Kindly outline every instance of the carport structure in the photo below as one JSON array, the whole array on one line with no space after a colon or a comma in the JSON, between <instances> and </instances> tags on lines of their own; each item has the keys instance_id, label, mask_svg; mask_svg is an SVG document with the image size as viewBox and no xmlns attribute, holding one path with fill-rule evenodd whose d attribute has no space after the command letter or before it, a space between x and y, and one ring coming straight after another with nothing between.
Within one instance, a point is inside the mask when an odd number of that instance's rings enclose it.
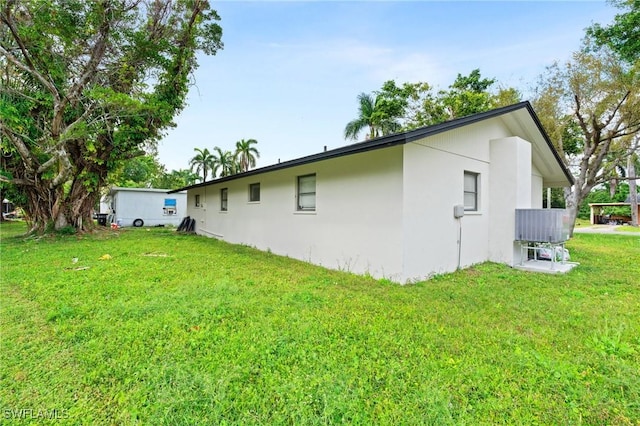
<instances>
[{"instance_id":1,"label":"carport structure","mask_svg":"<svg viewBox=\"0 0 640 426\"><path fill-rule=\"evenodd\" d=\"M631 207L631 203L628 201L625 202L603 203L593 203L589 204L590 208L590 222L592 225L609 223L611 220L625 223L627 222L631 222L631 216L611 215L602 215L603 210L607 207ZM638 205L638 217L640 217L640 205Z\"/></svg>"}]
</instances>

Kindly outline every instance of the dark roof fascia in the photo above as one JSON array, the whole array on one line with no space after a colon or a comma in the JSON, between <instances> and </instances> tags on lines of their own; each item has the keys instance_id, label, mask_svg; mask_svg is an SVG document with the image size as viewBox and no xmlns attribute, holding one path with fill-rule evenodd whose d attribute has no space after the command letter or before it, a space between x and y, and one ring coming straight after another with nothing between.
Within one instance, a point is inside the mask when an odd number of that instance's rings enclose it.
<instances>
[{"instance_id":1,"label":"dark roof fascia","mask_svg":"<svg viewBox=\"0 0 640 426\"><path fill-rule=\"evenodd\" d=\"M405 133L407 143L443 132L456 129L468 125L515 111L523 108L527 105L530 105L528 101L518 103L484 112L471 115L437 124L409 131Z\"/></svg>"},{"instance_id":2,"label":"dark roof fascia","mask_svg":"<svg viewBox=\"0 0 640 426\"><path fill-rule=\"evenodd\" d=\"M570 171L568 170L543 127L538 117L529 101L524 101L519 103L504 107L481 113L442 123L422 129L418 129L415 136L407 134L407 142L410 142L431 135L460 127L466 125L474 123L518 110L522 108L526 108L543 138L569 181L572 185L575 183L574 178Z\"/></svg>"},{"instance_id":3,"label":"dark roof fascia","mask_svg":"<svg viewBox=\"0 0 640 426\"><path fill-rule=\"evenodd\" d=\"M386 136L363 142L353 144L327 151L259 168L245 172L231 175L169 191L169 194L182 191L206 186L260 174L272 171L279 170L311 163L328 159L340 157L356 153L369 151L399 145L406 143L404 132L392 135Z\"/></svg>"},{"instance_id":4,"label":"dark roof fascia","mask_svg":"<svg viewBox=\"0 0 640 426\"><path fill-rule=\"evenodd\" d=\"M557 161L561 167L565 175L571 184L571 185L575 185L575 180L572 174L566 166L560 156L542 125L538 117L533 108L529 102L527 102L527 108L537 127L539 131L543 136L549 148L553 154Z\"/></svg>"},{"instance_id":5,"label":"dark roof fascia","mask_svg":"<svg viewBox=\"0 0 640 426\"><path fill-rule=\"evenodd\" d=\"M529 101L524 101L519 103L485 112L438 124L421 129L417 129L415 135L411 135L411 131L407 133L407 142L411 142L415 140L460 127L466 125L474 123L518 110L522 108L526 108L538 130L542 136L568 180L573 185L575 182L574 177L565 165L560 156L542 125L538 117Z\"/></svg>"},{"instance_id":6,"label":"dark roof fascia","mask_svg":"<svg viewBox=\"0 0 640 426\"><path fill-rule=\"evenodd\" d=\"M458 128L515 111L523 108L527 109L552 152L558 161L570 182L574 183L573 178L564 165L539 121L531 105L527 100L519 103L476 114L413 130L381 137L366 141L353 144L327 151L272 165L200 183L170 191L169 194L251 176L273 171L307 164L328 159L400 145L440 133Z\"/></svg>"}]
</instances>

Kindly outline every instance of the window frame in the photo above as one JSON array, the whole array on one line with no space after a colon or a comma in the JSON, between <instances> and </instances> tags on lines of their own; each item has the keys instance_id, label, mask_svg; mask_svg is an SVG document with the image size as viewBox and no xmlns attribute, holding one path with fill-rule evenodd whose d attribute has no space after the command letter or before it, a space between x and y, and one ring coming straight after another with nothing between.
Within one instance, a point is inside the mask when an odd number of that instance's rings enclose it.
<instances>
[{"instance_id":1,"label":"window frame","mask_svg":"<svg viewBox=\"0 0 640 426\"><path fill-rule=\"evenodd\" d=\"M177 199L174 198L172 199L165 198L163 209L163 215L166 216L173 216L177 214Z\"/></svg>"},{"instance_id":2,"label":"window frame","mask_svg":"<svg viewBox=\"0 0 640 426\"><path fill-rule=\"evenodd\" d=\"M200 208L202 207L201 200L201 194L195 194L194 199L195 208Z\"/></svg>"},{"instance_id":3,"label":"window frame","mask_svg":"<svg viewBox=\"0 0 640 426\"><path fill-rule=\"evenodd\" d=\"M480 212L480 207L479 203L480 199L480 173L465 170L463 174L463 203L465 212ZM467 176L473 177L474 181L474 185L473 190L469 190L467 187ZM474 203L473 206L467 206L467 196L472 194Z\"/></svg>"},{"instance_id":4,"label":"window frame","mask_svg":"<svg viewBox=\"0 0 640 426\"><path fill-rule=\"evenodd\" d=\"M309 173L311 174L301 175L297 176L296 183L296 212L315 212L317 208L317 177L316 173ZM314 188L312 192L301 192L301 181L306 178L310 178L313 177ZM313 207L303 207L300 202L301 196L308 196L313 194Z\"/></svg>"},{"instance_id":5,"label":"window frame","mask_svg":"<svg viewBox=\"0 0 640 426\"><path fill-rule=\"evenodd\" d=\"M223 212L227 212L228 210L228 188L225 187L220 189L220 211Z\"/></svg>"},{"instance_id":6,"label":"window frame","mask_svg":"<svg viewBox=\"0 0 640 426\"><path fill-rule=\"evenodd\" d=\"M248 189L249 193L248 195L250 204L251 203L259 203L261 200L261 187L260 182L255 182L257 183L252 183L248 185ZM257 199L252 199L253 194L254 196L253 189L253 188L257 188Z\"/></svg>"}]
</instances>

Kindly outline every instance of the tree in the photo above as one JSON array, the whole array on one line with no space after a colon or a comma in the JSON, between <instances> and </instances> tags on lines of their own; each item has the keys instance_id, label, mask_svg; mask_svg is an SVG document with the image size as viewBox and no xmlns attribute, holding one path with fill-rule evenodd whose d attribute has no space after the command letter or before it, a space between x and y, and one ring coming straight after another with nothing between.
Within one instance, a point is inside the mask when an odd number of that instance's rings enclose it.
<instances>
[{"instance_id":1,"label":"tree","mask_svg":"<svg viewBox=\"0 0 640 426\"><path fill-rule=\"evenodd\" d=\"M546 74L541 77L534 105L542 123L565 163L575 174L575 185L565 193L566 203L574 225L578 207L595 186L608 180L612 171L628 156L633 154L634 149L630 142L640 131L640 76L638 65L630 66L609 50L589 51L585 49L574 54L573 58L565 64L555 64L548 68Z\"/></svg>"},{"instance_id":2,"label":"tree","mask_svg":"<svg viewBox=\"0 0 640 426\"><path fill-rule=\"evenodd\" d=\"M236 150L234 156L235 160L238 165L238 172L246 172L251 168L256 166L256 159L261 157L256 147L251 145L255 145L259 142L254 139L242 139L236 143Z\"/></svg>"},{"instance_id":3,"label":"tree","mask_svg":"<svg viewBox=\"0 0 640 426\"><path fill-rule=\"evenodd\" d=\"M640 59L640 0L612 0L613 5L621 9L628 9L625 13L616 15L614 19L614 23L608 26L604 27L596 23L587 29L587 36L594 40L598 46L607 46L612 50L620 55L627 62L632 63Z\"/></svg>"},{"instance_id":4,"label":"tree","mask_svg":"<svg viewBox=\"0 0 640 426\"><path fill-rule=\"evenodd\" d=\"M231 151L223 150L219 147L217 145L214 149L215 153L213 162L215 165L216 173L219 169L220 173L219 177L225 177L237 173L239 166L235 159L234 155Z\"/></svg>"},{"instance_id":5,"label":"tree","mask_svg":"<svg viewBox=\"0 0 640 426\"><path fill-rule=\"evenodd\" d=\"M173 170L168 173L165 171L154 179L151 186L152 188L173 189L185 187L194 184L198 180L199 176L188 169L182 169L180 170Z\"/></svg>"},{"instance_id":6,"label":"tree","mask_svg":"<svg viewBox=\"0 0 640 426\"><path fill-rule=\"evenodd\" d=\"M376 137L389 134L400 130L400 125L397 119L399 116L399 111L395 111L391 105L381 96L362 93L358 97L359 104L358 111L358 117L347 124L344 131L344 135L345 139L357 140L359 134L363 129L368 128L368 132L367 139L372 139Z\"/></svg>"},{"instance_id":7,"label":"tree","mask_svg":"<svg viewBox=\"0 0 640 426\"><path fill-rule=\"evenodd\" d=\"M391 80L384 83L380 91L374 92L377 96L385 101L385 105L402 124L402 130L408 130L431 125L496 108L513 104L521 101L521 95L516 89L507 87L500 87L495 93L489 89L495 84L495 79L482 78L479 68L475 69L467 76L458 74L456 79L447 90L440 90L436 92L427 82L405 83L401 86L397 86L395 81Z\"/></svg>"},{"instance_id":8,"label":"tree","mask_svg":"<svg viewBox=\"0 0 640 426\"><path fill-rule=\"evenodd\" d=\"M203 149L195 148L193 150L197 153L190 161L191 172L195 170L196 175L202 173L202 182L206 181L208 175L208 171L211 170L213 178L215 177L217 170L217 166L215 163L215 158L213 154L206 148Z\"/></svg>"},{"instance_id":9,"label":"tree","mask_svg":"<svg viewBox=\"0 0 640 426\"><path fill-rule=\"evenodd\" d=\"M27 199L25 209L31 220L31 232L73 226L80 230L92 226L91 213L109 173L118 168L121 161L143 155L145 147L153 146L172 123L173 117L183 109L190 82L190 75L197 66L196 53L215 54L222 46L219 19L206 0L159 0L148 3L136 0L46 0L31 2L0 0L0 144L3 156L10 157L0 175L0 180L15 186Z\"/></svg>"},{"instance_id":10,"label":"tree","mask_svg":"<svg viewBox=\"0 0 640 426\"><path fill-rule=\"evenodd\" d=\"M147 155L136 157L120 162L118 168L110 172L106 181L109 186L128 187L152 187L153 180L163 173L164 167L157 159L154 155Z\"/></svg>"},{"instance_id":11,"label":"tree","mask_svg":"<svg viewBox=\"0 0 640 426\"><path fill-rule=\"evenodd\" d=\"M449 90L440 92L440 98L445 110L448 114L448 119L452 119L462 117L489 110L493 107L492 100L492 96L488 91L489 87L495 83L495 79L486 79L481 78L480 69L475 69L467 77L459 74L454 82L449 88Z\"/></svg>"}]
</instances>

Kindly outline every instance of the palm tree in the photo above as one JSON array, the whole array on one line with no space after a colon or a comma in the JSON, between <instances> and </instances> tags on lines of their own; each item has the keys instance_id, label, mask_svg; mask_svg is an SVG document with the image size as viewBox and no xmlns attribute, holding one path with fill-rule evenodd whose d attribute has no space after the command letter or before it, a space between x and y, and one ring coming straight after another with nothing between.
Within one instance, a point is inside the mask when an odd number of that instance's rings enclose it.
<instances>
[{"instance_id":1,"label":"palm tree","mask_svg":"<svg viewBox=\"0 0 640 426\"><path fill-rule=\"evenodd\" d=\"M214 147L214 151L216 151L217 155L214 154L214 162L216 170L220 170L220 177L228 176L236 173L237 165L234 158L234 154L230 151L224 151L218 146Z\"/></svg>"},{"instance_id":2,"label":"palm tree","mask_svg":"<svg viewBox=\"0 0 640 426\"><path fill-rule=\"evenodd\" d=\"M258 141L254 139L250 139L246 140L242 139L236 143L236 150L234 156L236 160L239 167L239 172L246 172L251 168L256 166L256 159L260 157L259 151L253 145L258 143Z\"/></svg>"},{"instance_id":3,"label":"palm tree","mask_svg":"<svg viewBox=\"0 0 640 426\"><path fill-rule=\"evenodd\" d=\"M214 157L211 153L207 148L202 149L194 148L197 153L190 161L191 170L193 171L195 168L195 173L199 175L202 173L202 182L206 181L207 176L209 170L211 170L214 178L216 171L214 161Z\"/></svg>"},{"instance_id":4,"label":"palm tree","mask_svg":"<svg viewBox=\"0 0 640 426\"><path fill-rule=\"evenodd\" d=\"M359 116L347 124L344 131L344 135L345 139L357 140L359 132L368 127L369 132L366 138L371 139L383 135L389 134L400 129L400 124L396 121L394 117L390 117L383 110L382 103L382 98L376 95L375 98L372 94L361 93L358 97L359 105L358 112Z\"/></svg>"}]
</instances>

